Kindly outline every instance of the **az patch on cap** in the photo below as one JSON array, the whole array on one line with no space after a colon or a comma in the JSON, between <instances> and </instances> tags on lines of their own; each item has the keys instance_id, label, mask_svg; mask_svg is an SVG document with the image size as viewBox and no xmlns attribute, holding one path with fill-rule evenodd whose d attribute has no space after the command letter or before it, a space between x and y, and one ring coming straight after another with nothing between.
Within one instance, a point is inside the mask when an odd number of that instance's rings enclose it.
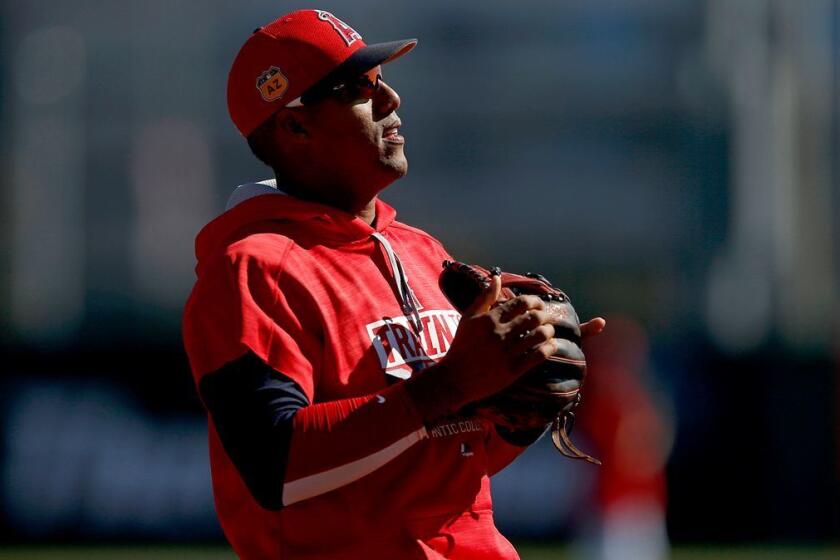
<instances>
[{"instance_id":1,"label":"az patch on cap","mask_svg":"<svg viewBox=\"0 0 840 560\"><path fill-rule=\"evenodd\" d=\"M272 102L282 98L289 86L289 81L282 73L279 68L275 66L271 66L270 68L261 73L256 82L256 86L264 100L268 102Z\"/></svg>"}]
</instances>

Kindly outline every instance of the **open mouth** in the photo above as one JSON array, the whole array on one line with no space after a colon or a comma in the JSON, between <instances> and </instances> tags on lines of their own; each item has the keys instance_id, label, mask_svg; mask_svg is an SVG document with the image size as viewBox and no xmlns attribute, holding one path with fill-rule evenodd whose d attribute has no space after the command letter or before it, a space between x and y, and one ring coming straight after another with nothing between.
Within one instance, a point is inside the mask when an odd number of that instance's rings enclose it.
<instances>
[{"instance_id":1,"label":"open mouth","mask_svg":"<svg viewBox=\"0 0 840 560\"><path fill-rule=\"evenodd\" d=\"M398 122L393 125L385 128L383 132L383 141L396 144L404 144L405 140L404 137L399 134L399 128L401 124Z\"/></svg>"}]
</instances>

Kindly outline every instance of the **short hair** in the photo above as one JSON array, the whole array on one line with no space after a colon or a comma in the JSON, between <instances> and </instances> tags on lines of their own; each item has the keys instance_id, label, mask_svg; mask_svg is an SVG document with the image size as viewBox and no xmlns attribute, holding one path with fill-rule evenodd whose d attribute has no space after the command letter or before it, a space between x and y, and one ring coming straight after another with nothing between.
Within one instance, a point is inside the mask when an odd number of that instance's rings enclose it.
<instances>
[{"instance_id":1,"label":"short hair","mask_svg":"<svg viewBox=\"0 0 840 560\"><path fill-rule=\"evenodd\" d=\"M247 142L250 149L254 156L270 168L275 169L279 167L277 159L278 155L274 139L274 134L276 126L274 115L262 123L247 136Z\"/></svg>"}]
</instances>

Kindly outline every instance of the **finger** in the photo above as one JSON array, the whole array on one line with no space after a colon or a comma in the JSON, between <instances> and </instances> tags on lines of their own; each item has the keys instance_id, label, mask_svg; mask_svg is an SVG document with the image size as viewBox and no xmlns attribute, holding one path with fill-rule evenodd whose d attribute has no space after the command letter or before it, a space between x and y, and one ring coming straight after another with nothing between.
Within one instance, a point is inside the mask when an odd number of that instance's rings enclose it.
<instances>
[{"instance_id":1,"label":"finger","mask_svg":"<svg viewBox=\"0 0 840 560\"><path fill-rule=\"evenodd\" d=\"M464 313L463 316L470 317L488 312L497 300L501 291L501 278L495 275L490 278L490 285Z\"/></svg>"},{"instance_id":2,"label":"finger","mask_svg":"<svg viewBox=\"0 0 840 560\"><path fill-rule=\"evenodd\" d=\"M520 338L529 332L541 325L548 324L552 316L547 311L536 309L531 309L513 318L508 324L509 329L508 336L515 338Z\"/></svg>"},{"instance_id":3,"label":"finger","mask_svg":"<svg viewBox=\"0 0 840 560\"><path fill-rule=\"evenodd\" d=\"M554 329L552 325L548 324L539 326L523 336L514 341L511 347L511 352L516 355L529 351L537 346L542 344L554 338Z\"/></svg>"},{"instance_id":4,"label":"finger","mask_svg":"<svg viewBox=\"0 0 840 560\"><path fill-rule=\"evenodd\" d=\"M553 355L557 349L556 340L552 338L528 351L520 355L514 362L514 370L518 376L546 361L548 357Z\"/></svg>"},{"instance_id":5,"label":"finger","mask_svg":"<svg viewBox=\"0 0 840 560\"><path fill-rule=\"evenodd\" d=\"M580 325L581 337L584 338L597 335L603 331L606 325L606 321L600 317L596 317Z\"/></svg>"},{"instance_id":6,"label":"finger","mask_svg":"<svg viewBox=\"0 0 840 560\"><path fill-rule=\"evenodd\" d=\"M541 310L545 309L545 303L539 297L532 295L522 295L511 299L503 303L497 307L500 322L509 322L519 315L531 309L536 309Z\"/></svg>"}]
</instances>

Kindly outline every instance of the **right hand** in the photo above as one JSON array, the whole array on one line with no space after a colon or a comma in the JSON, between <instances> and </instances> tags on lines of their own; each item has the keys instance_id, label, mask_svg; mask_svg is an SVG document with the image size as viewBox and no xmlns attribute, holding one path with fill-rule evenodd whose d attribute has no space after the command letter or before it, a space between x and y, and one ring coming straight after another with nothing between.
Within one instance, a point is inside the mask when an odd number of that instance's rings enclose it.
<instances>
[{"instance_id":1,"label":"right hand","mask_svg":"<svg viewBox=\"0 0 840 560\"><path fill-rule=\"evenodd\" d=\"M501 278L493 276L489 287L469 309L465 310L448 353L439 363L409 380L408 388L423 415L427 418L454 412L466 404L494 394L508 386L527 371L544 361L557 350L553 326L549 323L550 315L544 311L546 305L539 297L530 295L518 296L493 307L501 290Z\"/></svg>"},{"instance_id":2,"label":"right hand","mask_svg":"<svg viewBox=\"0 0 840 560\"><path fill-rule=\"evenodd\" d=\"M539 297L531 295L518 296L493 307L501 289L501 279L493 275L490 288L464 313L449 351L439 364L447 371L450 384L461 393L468 402L489 396L508 386L526 372L552 355L557 349L549 314L545 312L545 304Z\"/></svg>"}]
</instances>

